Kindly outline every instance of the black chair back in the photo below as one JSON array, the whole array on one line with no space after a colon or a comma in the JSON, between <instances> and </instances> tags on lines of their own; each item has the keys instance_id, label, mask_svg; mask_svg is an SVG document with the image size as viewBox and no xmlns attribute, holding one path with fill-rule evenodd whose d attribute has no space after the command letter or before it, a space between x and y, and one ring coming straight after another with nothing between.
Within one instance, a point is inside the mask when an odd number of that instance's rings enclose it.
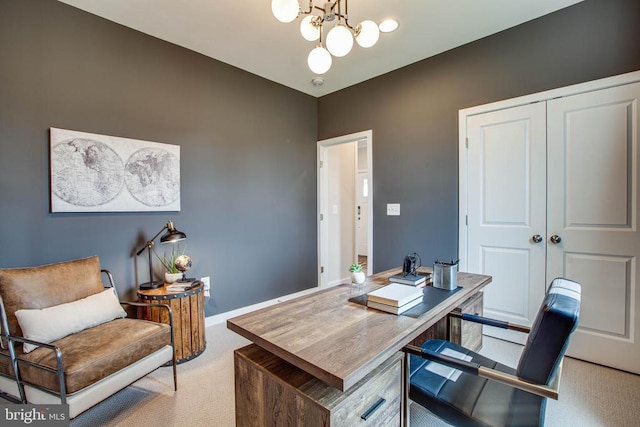
<instances>
[{"instance_id":1,"label":"black chair back","mask_svg":"<svg viewBox=\"0 0 640 427\"><path fill-rule=\"evenodd\" d=\"M516 375L523 379L539 383L549 384L559 365L569 344L569 337L578 325L580 309L581 285L576 282L561 278L555 278L552 283L544 299L533 324L519 362Z\"/></svg>"}]
</instances>

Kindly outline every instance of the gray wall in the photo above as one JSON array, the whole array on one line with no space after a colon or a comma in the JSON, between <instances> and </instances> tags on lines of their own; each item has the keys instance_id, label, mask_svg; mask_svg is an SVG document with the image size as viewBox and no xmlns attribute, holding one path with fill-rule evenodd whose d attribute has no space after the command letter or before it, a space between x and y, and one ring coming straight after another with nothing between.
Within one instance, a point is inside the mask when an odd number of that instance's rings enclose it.
<instances>
[{"instance_id":1,"label":"gray wall","mask_svg":"<svg viewBox=\"0 0 640 427\"><path fill-rule=\"evenodd\" d=\"M186 248L193 261L192 277L212 276L212 294L205 312L210 315L316 286L316 173L317 99L187 50L102 19L56 1L46 0L0 0L0 214L1 224L0 267L30 266L98 254L103 267L113 271L121 296L134 297L135 284L149 280L145 255L137 259L133 252L171 219L187 234ZM173 144L181 146L181 212L60 214L49 214L49 128L54 127Z\"/></svg>"},{"instance_id":2,"label":"gray wall","mask_svg":"<svg viewBox=\"0 0 640 427\"><path fill-rule=\"evenodd\" d=\"M417 250L426 266L435 260L457 258L458 222L458 110L473 106L633 71L640 69L640 0L587 0L576 5L338 92L319 98L319 140L369 129L373 129L374 229L374 267L379 271L399 265L404 255ZM401 203L401 217L386 216L386 203Z\"/></svg>"},{"instance_id":3,"label":"gray wall","mask_svg":"<svg viewBox=\"0 0 640 427\"><path fill-rule=\"evenodd\" d=\"M0 267L27 266L98 254L104 267L113 270L121 293L131 297L136 284L147 280L146 261L132 254L170 218L188 235L187 250L194 260L192 276L211 276L213 291L207 306L207 316L315 286L316 282L316 140L373 128L375 247L375 264L377 271L398 265L406 253L418 251L427 265L435 258L454 258L457 251L457 111L463 108L640 69L640 3L636 0L591 0L330 95L316 99L181 48L144 35L52 0L0 0L0 214L1 226ZM53 127L181 145L182 212L176 213L49 214L48 129ZM402 217L386 217L386 203L402 203Z\"/></svg>"}]
</instances>

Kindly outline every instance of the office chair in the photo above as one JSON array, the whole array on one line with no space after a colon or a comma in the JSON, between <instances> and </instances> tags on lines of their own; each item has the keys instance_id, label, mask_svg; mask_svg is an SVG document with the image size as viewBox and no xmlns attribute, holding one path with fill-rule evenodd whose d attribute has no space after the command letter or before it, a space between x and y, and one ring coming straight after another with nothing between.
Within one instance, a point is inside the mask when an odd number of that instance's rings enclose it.
<instances>
[{"instance_id":1,"label":"office chair","mask_svg":"<svg viewBox=\"0 0 640 427\"><path fill-rule=\"evenodd\" d=\"M547 396L557 400L562 360L571 334L577 326L579 318L581 287L577 282L557 277L551 284L531 328L516 325L472 315L452 313L456 317L489 325L530 333L516 369L501 364L450 342L441 340L429 340L420 347L407 345L403 350L409 353L410 399L426 408L437 416L456 426L543 426Z\"/></svg>"}]
</instances>

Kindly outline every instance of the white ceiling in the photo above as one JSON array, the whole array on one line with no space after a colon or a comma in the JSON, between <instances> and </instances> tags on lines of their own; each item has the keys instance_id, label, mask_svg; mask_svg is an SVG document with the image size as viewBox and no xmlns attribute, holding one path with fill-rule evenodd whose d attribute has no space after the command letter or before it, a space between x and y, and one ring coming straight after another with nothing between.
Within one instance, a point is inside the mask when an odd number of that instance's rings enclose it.
<instances>
[{"instance_id":1,"label":"white ceiling","mask_svg":"<svg viewBox=\"0 0 640 427\"><path fill-rule=\"evenodd\" d=\"M158 38L181 46L316 97L333 92L528 21L576 3L583 0L367 0L349 0L349 15L352 26L367 18L379 23L389 16L399 21L400 27L395 32L381 35L377 45L365 50L355 43L352 51L344 58L334 58L332 68L323 76L325 84L317 88L310 82L315 75L309 70L306 62L308 53L315 47L315 43L304 40L299 32L299 19L287 24L276 21L271 12L271 0L58 0L70 5ZM318 6L324 1L316 0Z\"/></svg>"}]
</instances>

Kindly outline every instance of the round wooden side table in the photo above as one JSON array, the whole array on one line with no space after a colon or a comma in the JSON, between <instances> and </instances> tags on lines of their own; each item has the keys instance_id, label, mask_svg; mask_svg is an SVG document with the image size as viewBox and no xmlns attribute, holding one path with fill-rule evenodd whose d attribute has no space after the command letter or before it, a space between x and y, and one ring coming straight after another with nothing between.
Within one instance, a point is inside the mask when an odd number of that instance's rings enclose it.
<instances>
[{"instance_id":1,"label":"round wooden side table","mask_svg":"<svg viewBox=\"0 0 640 427\"><path fill-rule=\"evenodd\" d=\"M168 292L165 287L146 290L138 290L137 294L139 302L168 305L171 309L173 314L175 348L177 363L183 363L200 355L206 349L204 309L204 286L201 282L196 287L182 292ZM138 318L169 324L168 313L164 310L158 310L151 307L138 307Z\"/></svg>"}]
</instances>

